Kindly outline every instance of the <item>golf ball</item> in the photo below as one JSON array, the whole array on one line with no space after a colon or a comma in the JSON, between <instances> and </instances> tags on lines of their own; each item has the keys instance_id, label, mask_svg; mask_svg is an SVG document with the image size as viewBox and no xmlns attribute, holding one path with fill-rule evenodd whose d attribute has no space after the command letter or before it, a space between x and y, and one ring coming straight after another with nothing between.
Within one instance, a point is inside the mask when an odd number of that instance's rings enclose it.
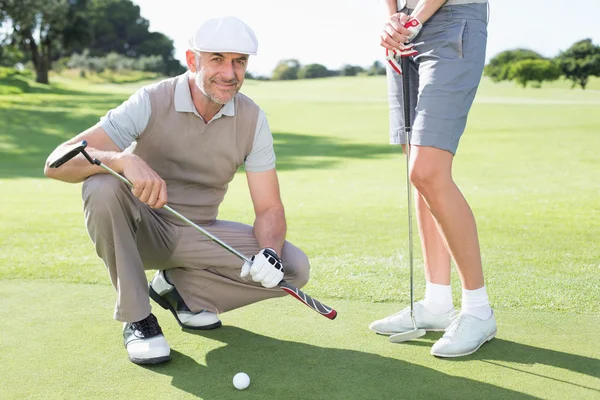
<instances>
[{"instance_id":1,"label":"golf ball","mask_svg":"<svg viewBox=\"0 0 600 400\"><path fill-rule=\"evenodd\" d=\"M249 386L250 382L250 378L249 377L246 373L241 372L236 374L233 378L233 384L237 390L243 390L245 389Z\"/></svg>"}]
</instances>

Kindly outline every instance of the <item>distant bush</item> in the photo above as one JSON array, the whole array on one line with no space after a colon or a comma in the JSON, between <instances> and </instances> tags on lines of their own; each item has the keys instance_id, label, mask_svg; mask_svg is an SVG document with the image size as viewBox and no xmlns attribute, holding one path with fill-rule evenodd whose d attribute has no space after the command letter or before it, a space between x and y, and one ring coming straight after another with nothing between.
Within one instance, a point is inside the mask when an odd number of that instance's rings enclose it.
<instances>
[{"instance_id":1,"label":"distant bush","mask_svg":"<svg viewBox=\"0 0 600 400\"><path fill-rule=\"evenodd\" d=\"M516 49L514 50L507 50L502 52L491 58L489 62L484 69L484 75L490 77L494 82L498 82L506 80L511 80L510 73L512 65L523 60L540 60L545 58L538 53L534 51L526 49Z\"/></svg>"},{"instance_id":2,"label":"distant bush","mask_svg":"<svg viewBox=\"0 0 600 400\"><path fill-rule=\"evenodd\" d=\"M148 72L152 72L161 73L165 69L165 65L164 61L162 57L158 55L152 56L141 56L136 60L134 70L138 70Z\"/></svg>"},{"instance_id":3,"label":"distant bush","mask_svg":"<svg viewBox=\"0 0 600 400\"><path fill-rule=\"evenodd\" d=\"M117 53L112 52L103 57L91 57L89 51L85 49L84 53L71 55L66 63L67 68L78 69L90 72L101 73L108 69L113 72L122 71L142 71L147 72L162 73L166 68L164 60L160 55L142 56L135 58L127 57Z\"/></svg>"},{"instance_id":4,"label":"distant bush","mask_svg":"<svg viewBox=\"0 0 600 400\"><path fill-rule=\"evenodd\" d=\"M134 68L135 59L129 58L114 52L112 52L102 58L104 58L105 67L110 70L114 72L124 70L133 70Z\"/></svg>"},{"instance_id":5,"label":"distant bush","mask_svg":"<svg viewBox=\"0 0 600 400\"><path fill-rule=\"evenodd\" d=\"M12 67L23 59L24 55L21 49L19 49L16 45L7 43L5 40L0 40L0 66ZM1 26L1 20L0 23Z\"/></svg>"},{"instance_id":6,"label":"distant bush","mask_svg":"<svg viewBox=\"0 0 600 400\"><path fill-rule=\"evenodd\" d=\"M298 79L298 73L300 69L301 65L298 60L294 59L287 59L280 61L273 72L272 77L273 80L294 80Z\"/></svg>"},{"instance_id":7,"label":"distant bush","mask_svg":"<svg viewBox=\"0 0 600 400\"><path fill-rule=\"evenodd\" d=\"M365 72L364 68L360 67L362 66L352 65L346 64L341 68L340 73L341 76L356 76L361 73Z\"/></svg>"},{"instance_id":8,"label":"distant bush","mask_svg":"<svg viewBox=\"0 0 600 400\"><path fill-rule=\"evenodd\" d=\"M509 79L514 80L520 84L525 88L529 82L533 82L537 83L534 87L541 87L542 81L553 81L558 79L561 75L561 71L557 64L549 60L531 60L523 60L512 64L509 73Z\"/></svg>"},{"instance_id":9,"label":"distant bush","mask_svg":"<svg viewBox=\"0 0 600 400\"><path fill-rule=\"evenodd\" d=\"M324 66L320 64L309 64L301 67L298 72L298 79L305 79L322 78L326 77L331 76L330 71Z\"/></svg>"},{"instance_id":10,"label":"distant bush","mask_svg":"<svg viewBox=\"0 0 600 400\"><path fill-rule=\"evenodd\" d=\"M369 76L382 75L386 75L386 67L379 61L374 61L374 63L368 68L367 73Z\"/></svg>"},{"instance_id":11,"label":"distant bush","mask_svg":"<svg viewBox=\"0 0 600 400\"><path fill-rule=\"evenodd\" d=\"M26 92L29 90L29 85L28 80L33 78L33 72L29 70L18 70L14 68L0 67L0 95L5 95L18 94Z\"/></svg>"}]
</instances>

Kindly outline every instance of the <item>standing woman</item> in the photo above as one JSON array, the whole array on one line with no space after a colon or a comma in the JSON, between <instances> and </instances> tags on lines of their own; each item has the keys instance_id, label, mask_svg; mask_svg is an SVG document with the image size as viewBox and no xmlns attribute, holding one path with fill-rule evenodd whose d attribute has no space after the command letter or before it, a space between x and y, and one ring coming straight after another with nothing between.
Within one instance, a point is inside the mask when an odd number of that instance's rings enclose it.
<instances>
[{"instance_id":1,"label":"standing woman","mask_svg":"<svg viewBox=\"0 0 600 400\"><path fill-rule=\"evenodd\" d=\"M486 53L488 5L486 0L387 0L389 15L381 35L381 46L398 53L413 54L410 58L410 97L403 99L401 74L389 67L387 71L390 112L390 143L405 145L403 133L404 129L403 101L409 101L413 123L410 141L410 180L415 188L416 213L423 252L426 286L425 298L414 305L417 328L428 330L445 330L445 334L432 347L430 354L441 357L455 357L471 354L496 335L496 321L486 293L476 223L470 207L452 178L452 164L474 98L482 75ZM409 306L399 312L371 324L370 329L378 333L390 335L413 330ZM455 317L450 280L451 257L457 266L462 285L462 306L459 314ZM410 19L410 28L405 28Z\"/></svg>"}]
</instances>

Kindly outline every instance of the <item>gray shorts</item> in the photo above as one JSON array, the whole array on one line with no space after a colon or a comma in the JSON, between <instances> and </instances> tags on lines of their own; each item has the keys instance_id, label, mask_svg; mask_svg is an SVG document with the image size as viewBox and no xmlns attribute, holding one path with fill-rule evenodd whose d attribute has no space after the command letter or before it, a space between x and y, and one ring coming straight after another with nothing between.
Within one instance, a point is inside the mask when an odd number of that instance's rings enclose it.
<instances>
[{"instance_id":1,"label":"gray shorts","mask_svg":"<svg viewBox=\"0 0 600 400\"><path fill-rule=\"evenodd\" d=\"M472 4L444 6L427 21L418 35L413 41L419 54L410 60L410 97L412 129L411 144L439 148L455 154L461 136L466 126L467 116L479 85L484 67L487 37L487 4L476 3ZM405 144L402 77L387 65L388 92L390 113L390 144Z\"/></svg>"}]
</instances>

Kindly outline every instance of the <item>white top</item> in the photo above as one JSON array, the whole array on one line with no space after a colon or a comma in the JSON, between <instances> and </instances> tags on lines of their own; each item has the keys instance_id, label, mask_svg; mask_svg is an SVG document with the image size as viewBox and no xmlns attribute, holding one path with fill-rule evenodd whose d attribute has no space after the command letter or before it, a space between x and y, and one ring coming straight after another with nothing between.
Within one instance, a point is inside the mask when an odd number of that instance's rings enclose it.
<instances>
[{"instance_id":1,"label":"white top","mask_svg":"<svg viewBox=\"0 0 600 400\"><path fill-rule=\"evenodd\" d=\"M415 9L420 0L397 0L398 11L399 10L403 9L405 6L410 9ZM448 0L443 6L455 5L462 4L483 3L487 3L489 0Z\"/></svg>"},{"instance_id":2,"label":"white top","mask_svg":"<svg viewBox=\"0 0 600 400\"><path fill-rule=\"evenodd\" d=\"M151 102L145 86L136 92L126 101L116 108L109 111L105 116L101 118L100 125L107 133L110 138L122 151L138 139L145 129L151 117ZM275 155L273 147L273 138L264 111L260 108L258 116L254 140L252 149L245 161L245 170L251 172L262 172L275 168ZM179 77L175 88L174 105L176 111L192 113L202 120L193 103L188 83L188 71ZM225 116L235 116L234 98L224 105L221 109L208 123Z\"/></svg>"}]
</instances>

